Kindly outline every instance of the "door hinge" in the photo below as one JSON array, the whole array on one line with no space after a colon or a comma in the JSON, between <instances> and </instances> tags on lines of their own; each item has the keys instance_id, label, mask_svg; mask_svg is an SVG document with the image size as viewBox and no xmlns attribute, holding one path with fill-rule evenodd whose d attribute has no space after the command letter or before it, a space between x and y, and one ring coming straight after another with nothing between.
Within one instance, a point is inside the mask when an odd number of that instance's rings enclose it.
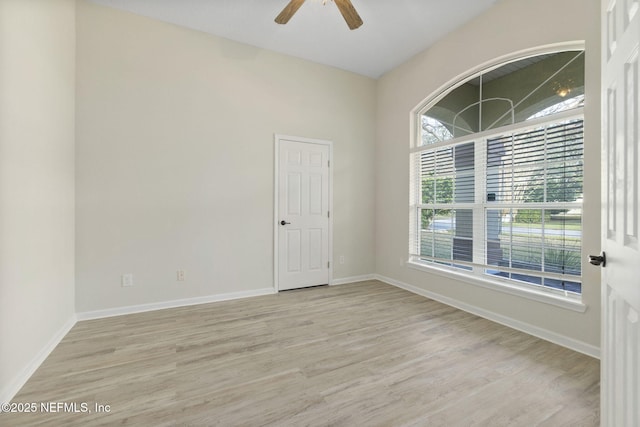
<instances>
[{"instance_id":1,"label":"door hinge","mask_svg":"<svg viewBox=\"0 0 640 427\"><path fill-rule=\"evenodd\" d=\"M327 167L330 167L330 161L327 162Z\"/></svg>"},{"instance_id":2,"label":"door hinge","mask_svg":"<svg viewBox=\"0 0 640 427\"><path fill-rule=\"evenodd\" d=\"M327 263L327 268L330 268L330 262Z\"/></svg>"},{"instance_id":3,"label":"door hinge","mask_svg":"<svg viewBox=\"0 0 640 427\"><path fill-rule=\"evenodd\" d=\"M327 217L330 218L330 211L327 212Z\"/></svg>"}]
</instances>

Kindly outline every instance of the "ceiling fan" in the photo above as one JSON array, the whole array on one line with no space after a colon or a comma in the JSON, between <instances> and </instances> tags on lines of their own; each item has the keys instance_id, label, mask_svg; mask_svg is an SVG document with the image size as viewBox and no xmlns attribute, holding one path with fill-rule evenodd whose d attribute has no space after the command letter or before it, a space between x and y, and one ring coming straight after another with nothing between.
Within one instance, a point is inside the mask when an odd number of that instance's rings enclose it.
<instances>
[{"instance_id":1,"label":"ceiling fan","mask_svg":"<svg viewBox=\"0 0 640 427\"><path fill-rule=\"evenodd\" d=\"M353 30L361 26L363 22L350 0L333 0L341 13L350 29ZM287 5L275 19L275 22L279 24L286 24L306 0L291 0Z\"/></svg>"}]
</instances>

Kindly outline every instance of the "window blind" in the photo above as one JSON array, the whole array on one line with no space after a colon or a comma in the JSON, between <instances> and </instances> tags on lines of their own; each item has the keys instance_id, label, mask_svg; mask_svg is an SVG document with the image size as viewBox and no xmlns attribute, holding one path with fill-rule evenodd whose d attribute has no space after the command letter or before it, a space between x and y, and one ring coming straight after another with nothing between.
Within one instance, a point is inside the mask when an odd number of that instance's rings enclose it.
<instances>
[{"instance_id":1,"label":"window blind","mask_svg":"<svg viewBox=\"0 0 640 427\"><path fill-rule=\"evenodd\" d=\"M546 123L533 128L499 134L472 141L454 141L414 153L414 169L417 173L416 217L415 232L410 244L412 259L478 274L571 292L580 293L582 221L583 145L583 122L582 118Z\"/></svg>"}]
</instances>

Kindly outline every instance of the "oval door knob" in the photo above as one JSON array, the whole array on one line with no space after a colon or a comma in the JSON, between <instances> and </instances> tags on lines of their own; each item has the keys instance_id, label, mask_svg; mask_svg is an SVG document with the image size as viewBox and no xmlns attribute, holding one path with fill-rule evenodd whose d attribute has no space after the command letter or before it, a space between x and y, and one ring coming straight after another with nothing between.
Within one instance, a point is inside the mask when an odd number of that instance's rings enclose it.
<instances>
[{"instance_id":1,"label":"oval door knob","mask_svg":"<svg viewBox=\"0 0 640 427\"><path fill-rule=\"evenodd\" d=\"M287 221L283 220L279 223L283 226L289 224L291 223L289 222L285 222Z\"/></svg>"},{"instance_id":2,"label":"oval door knob","mask_svg":"<svg viewBox=\"0 0 640 427\"><path fill-rule=\"evenodd\" d=\"M605 267L606 265L606 255L604 251L601 255L589 255L589 261L592 265Z\"/></svg>"}]
</instances>

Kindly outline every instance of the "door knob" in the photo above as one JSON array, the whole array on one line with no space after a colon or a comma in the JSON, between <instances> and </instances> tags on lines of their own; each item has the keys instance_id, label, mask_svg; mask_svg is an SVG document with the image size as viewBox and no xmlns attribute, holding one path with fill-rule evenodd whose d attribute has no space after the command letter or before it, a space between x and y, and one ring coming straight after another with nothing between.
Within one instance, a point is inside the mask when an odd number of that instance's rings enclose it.
<instances>
[{"instance_id":1,"label":"door knob","mask_svg":"<svg viewBox=\"0 0 640 427\"><path fill-rule=\"evenodd\" d=\"M589 261L592 265L605 267L606 265L606 256L605 252L602 252L602 255L589 255Z\"/></svg>"},{"instance_id":2,"label":"door knob","mask_svg":"<svg viewBox=\"0 0 640 427\"><path fill-rule=\"evenodd\" d=\"M285 225L290 224L290 222L285 222L287 221L283 220L279 223L284 226Z\"/></svg>"}]
</instances>

